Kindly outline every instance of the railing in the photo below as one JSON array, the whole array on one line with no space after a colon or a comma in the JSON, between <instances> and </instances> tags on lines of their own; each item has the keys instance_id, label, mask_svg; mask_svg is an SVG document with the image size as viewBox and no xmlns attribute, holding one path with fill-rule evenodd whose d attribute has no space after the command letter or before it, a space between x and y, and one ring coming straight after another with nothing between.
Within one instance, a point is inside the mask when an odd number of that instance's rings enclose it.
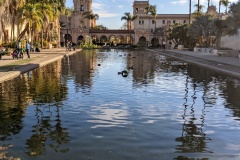
<instances>
[{"instance_id":1,"label":"railing","mask_svg":"<svg viewBox=\"0 0 240 160\"><path fill-rule=\"evenodd\" d=\"M89 33L108 33L117 34L115 33L120 34L131 34L129 33L134 34L134 30L101 30L91 29L90 28Z\"/></svg>"}]
</instances>

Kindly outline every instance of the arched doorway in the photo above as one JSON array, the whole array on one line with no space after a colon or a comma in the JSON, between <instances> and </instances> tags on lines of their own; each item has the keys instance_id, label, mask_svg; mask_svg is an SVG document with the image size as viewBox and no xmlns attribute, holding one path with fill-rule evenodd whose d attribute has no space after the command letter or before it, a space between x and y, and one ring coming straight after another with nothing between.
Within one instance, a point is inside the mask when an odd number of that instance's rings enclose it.
<instances>
[{"instance_id":1,"label":"arched doorway","mask_svg":"<svg viewBox=\"0 0 240 160\"><path fill-rule=\"evenodd\" d=\"M78 36L77 41L77 45L83 44L84 40L84 38L81 34L81 36Z\"/></svg>"},{"instance_id":2,"label":"arched doorway","mask_svg":"<svg viewBox=\"0 0 240 160\"><path fill-rule=\"evenodd\" d=\"M65 45L67 41L71 41L72 43L72 36L69 34L65 34L64 38L65 40Z\"/></svg>"},{"instance_id":3,"label":"arched doorway","mask_svg":"<svg viewBox=\"0 0 240 160\"><path fill-rule=\"evenodd\" d=\"M155 39L154 37L151 41L152 46L154 46L154 47L159 45L159 39L155 37Z\"/></svg>"},{"instance_id":4,"label":"arched doorway","mask_svg":"<svg viewBox=\"0 0 240 160\"><path fill-rule=\"evenodd\" d=\"M143 36L142 35L139 39L138 45L139 44L141 46L146 47L147 46L147 42L145 37Z\"/></svg>"},{"instance_id":5,"label":"arched doorway","mask_svg":"<svg viewBox=\"0 0 240 160\"><path fill-rule=\"evenodd\" d=\"M117 43L120 44L124 44L124 37L120 35L118 36L117 37Z\"/></svg>"},{"instance_id":6,"label":"arched doorway","mask_svg":"<svg viewBox=\"0 0 240 160\"><path fill-rule=\"evenodd\" d=\"M103 36L100 37L100 43L104 43L107 42L107 37L103 35Z\"/></svg>"}]
</instances>

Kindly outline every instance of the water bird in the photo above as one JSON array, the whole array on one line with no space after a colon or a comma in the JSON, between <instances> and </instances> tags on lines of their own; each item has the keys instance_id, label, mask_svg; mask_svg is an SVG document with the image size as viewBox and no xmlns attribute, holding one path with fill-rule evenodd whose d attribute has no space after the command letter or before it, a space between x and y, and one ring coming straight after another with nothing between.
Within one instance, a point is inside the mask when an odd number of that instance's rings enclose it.
<instances>
[{"instance_id":1,"label":"water bird","mask_svg":"<svg viewBox=\"0 0 240 160\"><path fill-rule=\"evenodd\" d=\"M125 69L123 72L122 70L122 75L123 77L127 77L128 75L128 73Z\"/></svg>"}]
</instances>

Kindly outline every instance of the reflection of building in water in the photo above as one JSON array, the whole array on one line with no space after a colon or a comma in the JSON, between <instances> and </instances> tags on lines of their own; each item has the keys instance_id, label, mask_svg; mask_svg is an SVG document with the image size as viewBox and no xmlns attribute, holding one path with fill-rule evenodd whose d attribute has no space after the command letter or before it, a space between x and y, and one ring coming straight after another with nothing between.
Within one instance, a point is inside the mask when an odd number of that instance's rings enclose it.
<instances>
[{"instance_id":1,"label":"reflection of building in water","mask_svg":"<svg viewBox=\"0 0 240 160\"><path fill-rule=\"evenodd\" d=\"M204 125L205 117L205 101L204 103L204 107L202 110L201 116L198 119L197 114L195 110L195 102L197 97L196 93L197 85L196 83L193 83L191 87L189 84L190 80L189 79L189 75L186 75L186 85L185 89L186 93L184 98L185 100L184 105L183 103L184 110L182 117L184 121L182 129L182 134L181 136L176 138L176 141L181 143L176 147L177 152L210 152L207 147L207 143L210 139L206 137L206 135L202 130ZM188 105L190 99L192 101L190 106L189 103ZM193 93L191 95L191 89L193 89Z\"/></svg>"},{"instance_id":2,"label":"reflection of building in water","mask_svg":"<svg viewBox=\"0 0 240 160\"><path fill-rule=\"evenodd\" d=\"M66 75L70 73L68 72L72 72L71 74L75 75L74 76L77 89L79 89L78 85L83 86L88 86L84 88L87 89L91 88L93 75L96 69L97 64L97 53L90 51L84 51L84 54L75 54L69 57L70 58L65 58L63 64L64 65L63 69L63 74ZM76 61L79 60L81 61ZM84 92L86 92L85 90Z\"/></svg>"}]
</instances>

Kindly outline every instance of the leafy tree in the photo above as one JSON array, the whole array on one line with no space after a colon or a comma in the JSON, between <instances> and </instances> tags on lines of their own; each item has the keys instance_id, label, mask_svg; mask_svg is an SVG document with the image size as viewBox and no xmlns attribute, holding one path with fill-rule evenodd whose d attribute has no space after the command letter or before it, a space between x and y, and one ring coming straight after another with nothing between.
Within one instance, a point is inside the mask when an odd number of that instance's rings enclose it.
<instances>
[{"instance_id":1,"label":"leafy tree","mask_svg":"<svg viewBox=\"0 0 240 160\"><path fill-rule=\"evenodd\" d=\"M230 12L232 16L230 16L227 18L228 26L229 26L229 30L228 35L234 35L238 33L238 29L240 28L240 13L239 15L240 11L240 1L236 2L238 3L232 3L229 8L230 8L229 12Z\"/></svg>"},{"instance_id":2,"label":"leafy tree","mask_svg":"<svg viewBox=\"0 0 240 160\"><path fill-rule=\"evenodd\" d=\"M38 10L40 4L38 3L33 4L27 3L19 10L21 14L20 13L21 17L22 18L18 17L20 18L19 21L20 24L26 24L28 29L28 32L31 36L31 40L34 40L32 39L33 31L36 30L40 30L41 26L42 22L43 24L43 18L42 20L43 14L40 10Z\"/></svg>"},{"instance_id":3,"label":"leafy tree","mask_svg":"<svg viewBox=\"0 0 240 160\"><path fill-rule=\"evenodd\" d=\"M188 33L191 37L197 39L198 44L201 46L206 46L204 47L211 46L214 44L216 36L216 28L217 28L215 24L215 19L210 15L204 15L202 16L196 17L195 21L191 24L189 28Z\"/></svg>"},{"instance_id":4,"label":"leafy tree","mask_svg":"<svg viewBox=\"0 0 240 160\"><path fill-rule=\"evenodd\" d=\"M105 26L101 25L97 25L92 29L101 30L107 30L109 29Z\"/></svg>"},{"instance_id":5,"label":"leafy tree","mask_svg":"<svg viewBox=\"0 0 240 160\"><path fill-rule=\"evenodd\" d=\"M167 32L167 39L172 41L175 45L179 45L181 44L185 46L185 47L192 48L196 45L196 39L188 34L189 25L187 24L181 24L177 23L172 25L167 29L166 34Z\"/></svg>"}]
</instances>

